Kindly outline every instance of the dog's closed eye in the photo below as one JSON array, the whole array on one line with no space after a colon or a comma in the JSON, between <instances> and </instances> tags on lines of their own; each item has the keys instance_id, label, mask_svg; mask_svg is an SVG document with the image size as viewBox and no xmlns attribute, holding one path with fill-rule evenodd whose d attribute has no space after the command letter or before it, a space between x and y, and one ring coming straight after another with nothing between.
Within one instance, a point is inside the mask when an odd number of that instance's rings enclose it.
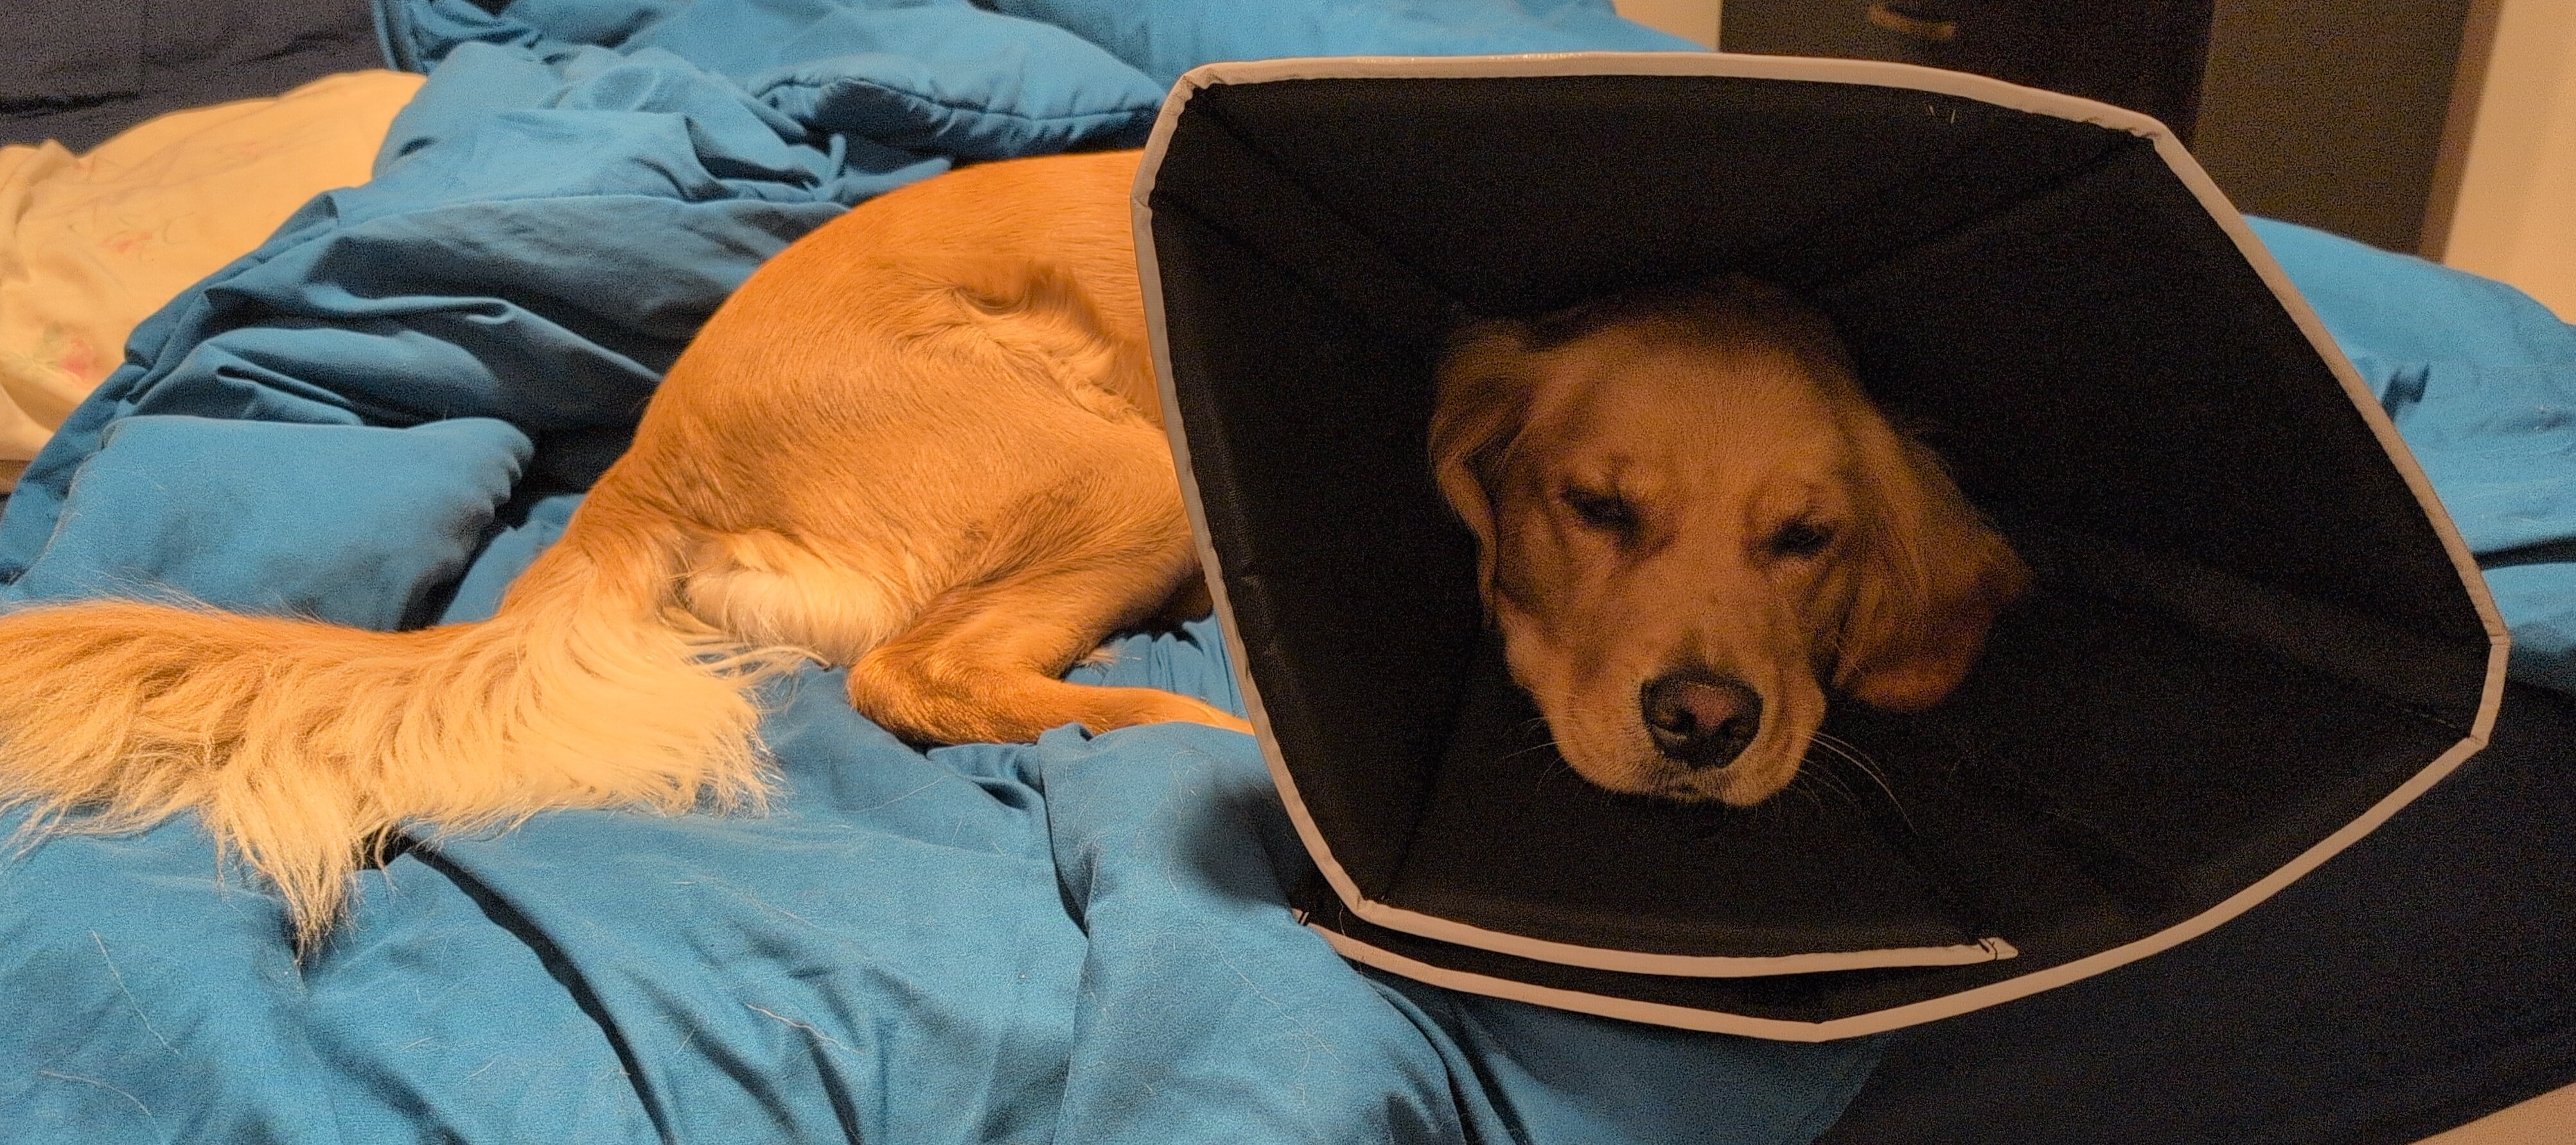
<instances>
[{"instance_id":1,"label":"dog's closed eye","mask_svg":"<svg viewBox=\"0 0 2576 1145\"><path fill-rule=\"evenodd\" d=\"M1569 485L1560 491L1559 498L1585 526L1625 541L1634 539L1642 525L1635 506L1623 496L1615 492L1606 492Z\"/></svg>"},{"instance_id":2,"label":"dog's closed eye","mask_svg":"<svg viewBox=\"0 0 2576 1145\"><path fill-rule=\"evenodd\" d=\"M1838 531L1829 523L1800 517L1781 526L1764 541L1764 548L1775 557L1796 559L1811 558L1822 554L1834 541Z\"/></svg>"}]
</instances>

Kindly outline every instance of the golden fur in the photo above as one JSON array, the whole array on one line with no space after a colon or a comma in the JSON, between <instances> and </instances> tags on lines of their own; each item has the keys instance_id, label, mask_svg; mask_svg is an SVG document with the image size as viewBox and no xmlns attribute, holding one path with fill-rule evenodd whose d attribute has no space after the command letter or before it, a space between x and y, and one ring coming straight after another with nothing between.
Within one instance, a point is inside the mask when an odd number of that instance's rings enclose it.
<instances>
[{"instance_id":1,"label":"golden fur","mask_svg":"<svg viewBox=\"0 0 2576 1145\"><path fill-rule=\"evenodd\" d=\"M1195 581L1195 553L1160 421L1129 232L1133 153L1002 162L960 170L872 200L793 245L754 273L678 360L645 413L631 449L599 480L561 539L514 584L492 620L396 634L123 602L23 610L0 618L11 681L0 693L0 801L34 806L37 830L127 830L195 810L218 842L278 885L303 944L328 930L367 851L396 829L463 830L510 823L547 808L753 804L765 789L751 686L810 655L851 667L850 700L882 725L917 741L1025 740L1069 722L1097 731L1172 719L1249 730L1233 715L1165 691L1074 686L1057 678L1076 660Z\"/></svg>"},{"instance_id":2,"label":"golden fur","mask_svg":"<svg viewBox=\"0 0 2576 1145\"><path fill-rule=\"evenodd\" d=\"M1752 805L1793 779L1825 714L1827 682L1875 706L1912 711L1946 698L1974 663L1994 615L2025 587L2025 566L1967 504L1931 452L1895 431L1861 392L1828 320L1776 289L1736 278L1703 290L1653 292L1605 300L1533 321L1484 321L1455 336L1443 363L1430 443L1439 488L1479 541L1481 586L1515 680L1531 693L1574 771L1609 790Z\"/></svg>"}]
</instances>

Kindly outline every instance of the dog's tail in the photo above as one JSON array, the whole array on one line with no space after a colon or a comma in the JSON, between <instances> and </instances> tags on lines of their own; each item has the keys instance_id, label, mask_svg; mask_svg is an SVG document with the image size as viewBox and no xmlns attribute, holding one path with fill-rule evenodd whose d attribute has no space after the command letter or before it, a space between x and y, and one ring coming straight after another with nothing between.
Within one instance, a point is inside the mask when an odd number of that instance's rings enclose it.
<instances>
[{"instance_id":1,"label":"dog's tail","mask_svg":"<svg viewBox=\"0 0 2576 1145\"><path fill-rule=\"evenodd\" d=\"M683 556L669 532L601 505L528 570L490 621L391 633L141 603L105 602L28 609L0 617L0 653L9 669L0 693L0 804L30 807L29 834L139 830L182 811L196 811L219 846L277 885L302 947L309 948L341 915L358 865L404 825L454 831L506 824L556 806L640 806L674 813L708 801L756 804L765 788L752 685L795 663L792 651L743 649L677 609L673 588Z\"/></svg>"}]
</instances>

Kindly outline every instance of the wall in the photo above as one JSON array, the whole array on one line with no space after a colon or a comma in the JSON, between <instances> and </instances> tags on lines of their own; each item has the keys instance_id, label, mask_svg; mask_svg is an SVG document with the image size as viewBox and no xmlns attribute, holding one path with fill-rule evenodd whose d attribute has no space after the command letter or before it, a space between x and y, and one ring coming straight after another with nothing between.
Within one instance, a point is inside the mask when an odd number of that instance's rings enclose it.
<instances>
[{"instance_id":1,"label":"wall","mask_svg":"<svg viewBox=\"0 0 2576 1145\"><path fill-rule=\"evenodd\" d=\"M2576 320L2576 2L2562 0L2484 0L2473 17L2493 39L2482 73L2464 73L2477 90L2473 113L2455 119L2453 135L2467 137L2456 164L2457 194L2446 213L2438 200L2428 219L2446 235L2428 234L2426 248L2449 265L2510 282L2551 306L2564 319Z\"/></svg>"},{"instance_id":2,"label":"wall","mask_svg":"<svg viewBox=\"0 0 2576 1145\"><path fill-rule=\"evenodd\" d=\"M1619 14L1628 19L1712 48L1717 45L1720 19L1720 0L1613 0Z\"/></svg>"}]
</instances>

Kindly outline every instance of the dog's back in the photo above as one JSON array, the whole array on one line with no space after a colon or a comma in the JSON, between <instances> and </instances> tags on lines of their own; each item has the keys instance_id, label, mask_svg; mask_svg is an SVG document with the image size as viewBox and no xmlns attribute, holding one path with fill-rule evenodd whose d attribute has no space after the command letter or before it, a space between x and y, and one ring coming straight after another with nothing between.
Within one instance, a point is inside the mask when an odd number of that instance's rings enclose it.
<instances>
[{"instance_id":1,"label":"dog's back","mask_svg":"<svg viewBox=\"0 0 2576 1145\"><path fill-rule=\"evenodd\" d=\"M960 171L879 198L780 254L719 311L672 372L629 453L601 485L670 517L695 539L683 595L698 616L747 638L812 648L830 662L850 664L853 704L897 733L922 741L1023 740L1068 722L1100 730L1173 718L1243 728L1231 715L1165 692L1068 686L1055 678L1114 629L1143 619L1196 575L1195 551L1161 424L1135 264L1128 194L1138 157L1113 153L992 164Z\"/></svg>"}]
</instances>

